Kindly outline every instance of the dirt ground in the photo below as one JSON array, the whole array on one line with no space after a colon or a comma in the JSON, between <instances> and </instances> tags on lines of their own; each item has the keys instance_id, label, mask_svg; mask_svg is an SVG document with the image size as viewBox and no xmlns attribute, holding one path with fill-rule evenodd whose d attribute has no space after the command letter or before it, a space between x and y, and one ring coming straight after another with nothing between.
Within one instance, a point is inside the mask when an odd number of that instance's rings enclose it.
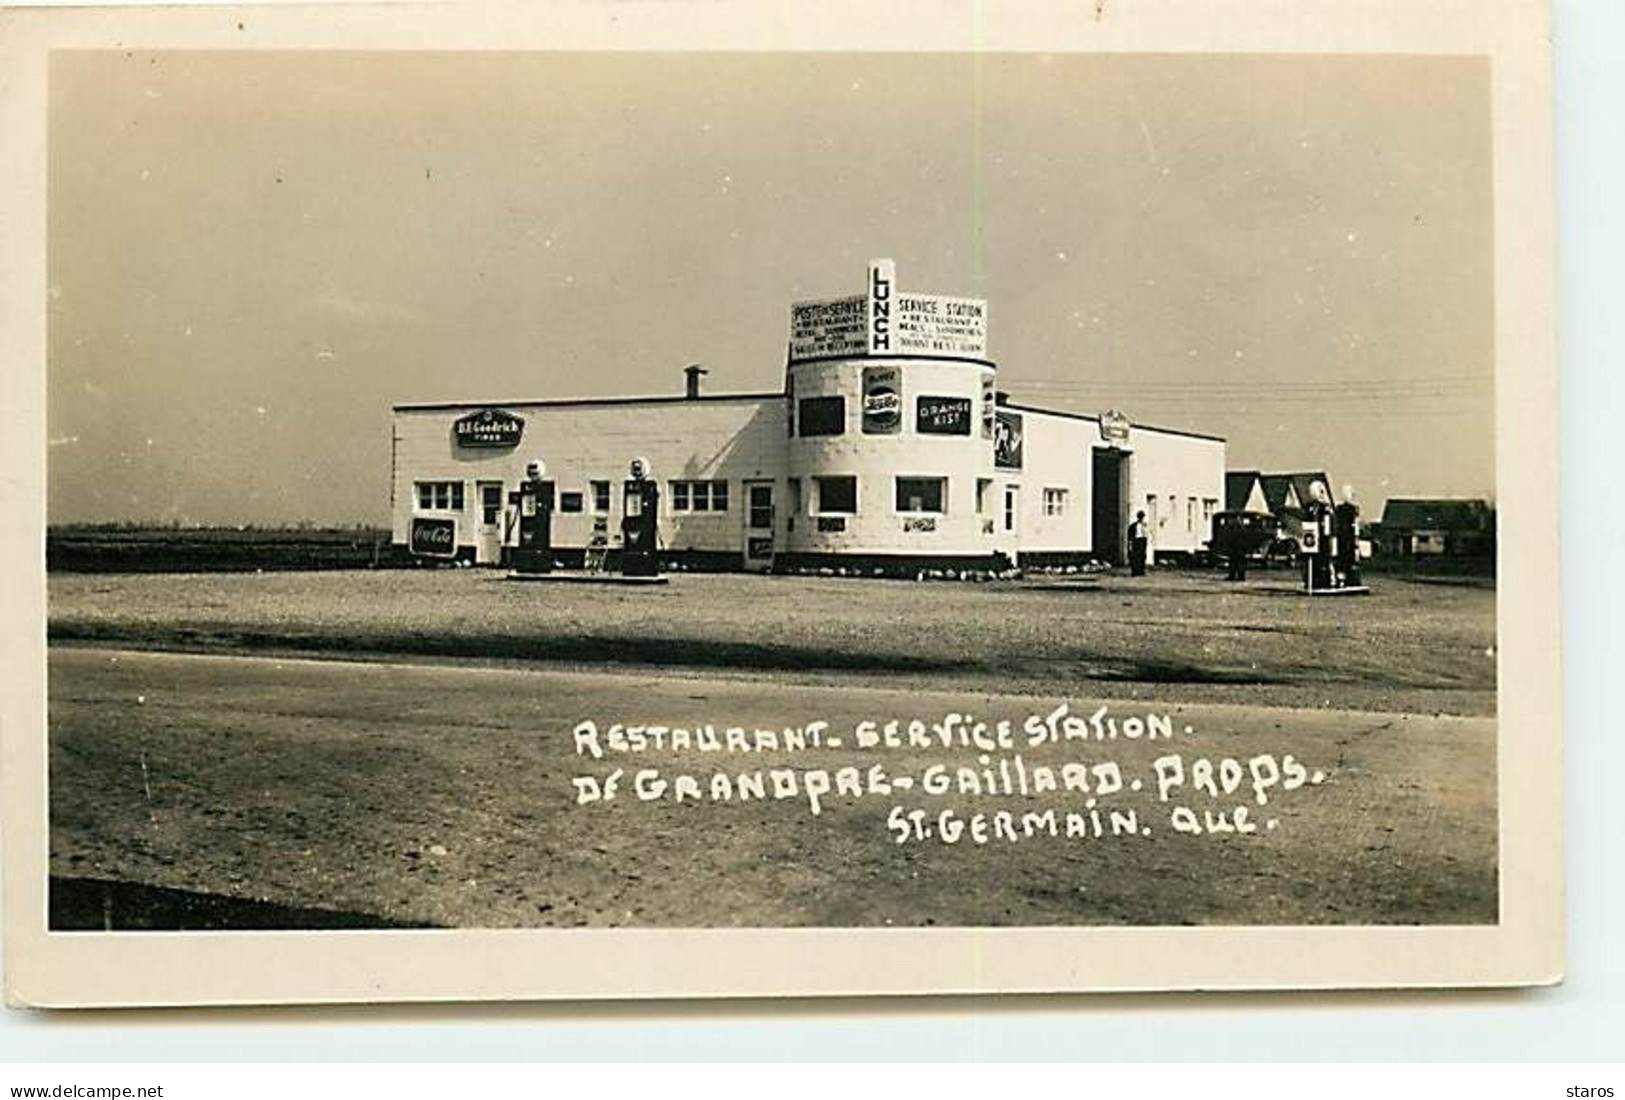
<instances>
[{"instance_id":1,"label":"dirt ground","mask_svg":"<svg viewBox=\"0 0 1625 1100\"><path fill-rule=\"evenodd\" d=\"M1051 715L1061 700L1085 716L1112 697L1087 690L1056 696L792 683L783 676L739 677L160 653L73 646L53 649L49 663L52 914L57 928L461 926L847 926L924 925L1470 923L1496 920L1494 720L1203 703L1110 703L1119 739L1018 740L1012 749L856 742L859 722L968 713L993 722ZM608 724L776 728L818 720L844 741L796 752L783 742L744 754L672 746L616 753ZM765 769L835 772L881 768L891 789L829 794L814 815L803 785L794 796L714 799L713 775ZM1022 775L1115 763L1123 784L1115 793L1092 771L1089 791L968 792L958 771L991 772L1020 756ZM1265 755L1288 771L1287 753L1303 767L1298 786L1224 784L1224 759L1246 768ZM1001 834L991 820L997 812L1053 812L1084 831ZM622 769L617 798L580 803L578 778L602 782ZM1177 755L1188 779L1159 797L1156 760ZM1168 736L1128 738L1128 718L1166 713ZM660 798L640 799L633 774L651 768L669 785ZM497 591L476 576L437 577L471 599ZM598 760L573 735L584 718L602 726ZM677 775L695 775L706 798L673 799ZM1093 810L1133 815L1130 829L1092 826ZM1210 760L1221 778L1212 794L1196 784L1197 761ZM947 793L928 788L933 766L957 777ZM1257 830L1211 832L1214 813ZM1201 835L1177 826L1175 808L1188 810ZM361 619L372 623L392 613L375 605ZM318 619L308 599L291 610Z\"/></svg>"},{"instance_id":2,"label":"dirt ground","mask_svg":"<svg viewBox=\"0 0 1625 1100\"><path fill-rule=\"evenodd\" d=\"M1298 594L1291 574L1267 571L1238 586L1216 572L1159 570L1146 578L1061 576L985 584L840 578L680 574L661 589L516 584L484 569L243 574L51 575L48 590L51 640L194 650L477 658L576 668L679 669L734 676L772 675L794 682L1069 695L1087 689L1120 698L1432 714L1493 715L1496 688L1495 591L1492 582L1468 579L1379 577L1371 597L1309 599Z\"/></svg>"}]
</instances>

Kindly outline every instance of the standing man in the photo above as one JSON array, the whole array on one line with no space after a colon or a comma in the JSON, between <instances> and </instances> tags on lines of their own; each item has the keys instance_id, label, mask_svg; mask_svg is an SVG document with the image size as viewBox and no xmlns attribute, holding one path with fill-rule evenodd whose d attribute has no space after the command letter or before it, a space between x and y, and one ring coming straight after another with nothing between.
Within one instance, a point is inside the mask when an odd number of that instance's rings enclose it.
<instances>
[{"instance_id":1,"label":"standing man","mask_svg":"<svg viewBox=\"0 0 1625 1100\"><path fill-rule=\"evenodd\" d=\"M1135 520L1130 526L1128 532L1129 552L1132 576L1145 576L1149 543L1149 530L1145 520L1145 511L1137 511Z\"/></svg>"}]
</instances>

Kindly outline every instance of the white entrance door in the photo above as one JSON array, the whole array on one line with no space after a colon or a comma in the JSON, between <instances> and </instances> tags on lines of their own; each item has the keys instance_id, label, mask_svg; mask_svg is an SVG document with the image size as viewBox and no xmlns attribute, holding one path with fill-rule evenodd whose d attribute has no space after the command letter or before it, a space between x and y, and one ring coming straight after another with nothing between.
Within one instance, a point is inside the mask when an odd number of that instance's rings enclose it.
<instances>
[{"instance_id":1,"label":"white entrance door","mask_svg":"<svg viewBox=\"0 0 1625 1100\"><path fill-rule=\"evenodd\" d=\"M503 540L504 503L502 482L477 482L477 493L479 513L476 531L476 563L483 565L500 565Z\"/></svg>"},{"instance_id":2,"label":"white entrance door","mask_svg":"<svg viewBox=\"0 0 1625 1100\"><path fill-rule=\"evenodd\" d=\"M1018 483L1006 483L1002 487L998 502L998 510L995 519L996 536L994 542L995 548L1006 554L1012 563L1017 562L1019 553L1021 520L1020 507L1020 488Z\"/></svg>"},{"instance_id":3,"label":"white entrance door","mask_svg":"<svg viewBox=\"0 0 1625 1100\"><path fill-rule=\"evenodd\" d=\"M768 571L772 565L775 543L775 513L772 481L745 481L744 486L745 499L744 520L744 564L746 569L757 571Z\"/></svg>"}]
</instances>

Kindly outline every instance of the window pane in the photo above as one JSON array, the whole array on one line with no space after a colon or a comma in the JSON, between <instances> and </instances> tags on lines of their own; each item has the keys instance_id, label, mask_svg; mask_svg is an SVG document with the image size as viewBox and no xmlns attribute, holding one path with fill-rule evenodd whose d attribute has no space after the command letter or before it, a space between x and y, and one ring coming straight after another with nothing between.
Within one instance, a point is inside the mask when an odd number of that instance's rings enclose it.
<instances>
[{"instance_id":1,"label":"window pane","mask_svg":"<svg viewBox=\"0 0 1625 1100\"><path fill-rule=\"evenodd\" d=\"M451 506L453 510L461 511L464 507L464 486L462 482L454 482L450 484L451 494Z\"/></svg>"},{"instance_id":2,"label":"window pane","mask_svg":"<svg viewBox=\"0 0 1625 1100\"><path fill-rule=\"evenodd\" d=\"M693 512L705 512L710 510L709 503L709 483L702 481L697 481L690 484L692 507Z\"/></svg>"},{"instance_id":3,"label":"window pane","mask_svg":"<svg viewBox=\"0 0 1625 1100\"><path fill-rule=\"evenodd\" d=\"M896 483L896 509L901 512L943 513L944 478L897 478Z\"/></svg>"},{"instance_id":4,"label":"window pane","mask_svg":"<svg viewBox=\"0 0 1625 1100\"><path fill-rule=\"evenodd\" d=\"M433 494L432 485L425 483L418 483L417 488L418 504L420 509L429 509L433 507Z\"/></svg>"},{"instance_id":5,"label":"window pane","mask_svg":"<svg viewBox=\"0 0 1625 1100\"><path fill-rule=\"evenodd\" d=\"M689 511L689 483L681 481L674 481L671 486L672 490L672 506L674 511Z\"/></svg>"},{"instance_id":6,"label":"window pane","mask_svg":"<svg viewBox=\"0 0 1625 1100\"><path fill-rule=\"evenodd\" d=\"M711 482L711 502L713 511L728 511L728 483L725 479Z\"/></svg>"},{"instance_id":7,"label":"window pane","mask_svg":"<svg viewBox=\"0 0 1625 1100\"><path fill-rule=\"evenodd\" d=\"M600 480L591 482L594 511L598 513L607 513L610 509L610 482Z\"/></svg>"},{"instance_id":8,"label":"window pane","mask_svg":"<svg viewBox=\"0 0 1625 1100\"><path fill-rule=\"evenodd\" d=\"M581 492L561 492L560 497L560 511L564 513L579 513L583 511L584 498Z\"/></svg>"},{"instance_id":9,"label":"window pane","mask_svg":"<svg viewBox=\"0 0 1625 1100\"><path fill-rule=\"evenodd\" d=\"M800 432L803 437L838 435L843 434L845 425L844 397L836 395L801 399L799 406Z\"/></svg>"},{"instance_id":10,"label":"window pane","mask_svg":"<svg viewBox=\"0 0 1625 1100\"><path fill-rule=\"evenodd\" d=\"M818 504L820 512L852 514L856 512L856 477L830 477L816 479L818 487Z\"/></svg>"}]
</instances>

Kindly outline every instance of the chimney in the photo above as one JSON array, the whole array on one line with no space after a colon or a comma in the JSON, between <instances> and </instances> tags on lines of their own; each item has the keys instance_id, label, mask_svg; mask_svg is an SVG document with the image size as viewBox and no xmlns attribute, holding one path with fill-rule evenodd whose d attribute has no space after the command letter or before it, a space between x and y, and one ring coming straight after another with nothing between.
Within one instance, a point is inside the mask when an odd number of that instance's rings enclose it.
<instances>
[{"instance_id":1,"label":"chimney","mask_svg":"<svg viewBox=\"0 0 1625 1100\"><path fill-rule=\"evenodd\" d=\"M687 399L697 399L700 395L700 378L709 372L698 364L692 364L684 368L686 382L685 395Z\"/></svg>"}]
</instances>

